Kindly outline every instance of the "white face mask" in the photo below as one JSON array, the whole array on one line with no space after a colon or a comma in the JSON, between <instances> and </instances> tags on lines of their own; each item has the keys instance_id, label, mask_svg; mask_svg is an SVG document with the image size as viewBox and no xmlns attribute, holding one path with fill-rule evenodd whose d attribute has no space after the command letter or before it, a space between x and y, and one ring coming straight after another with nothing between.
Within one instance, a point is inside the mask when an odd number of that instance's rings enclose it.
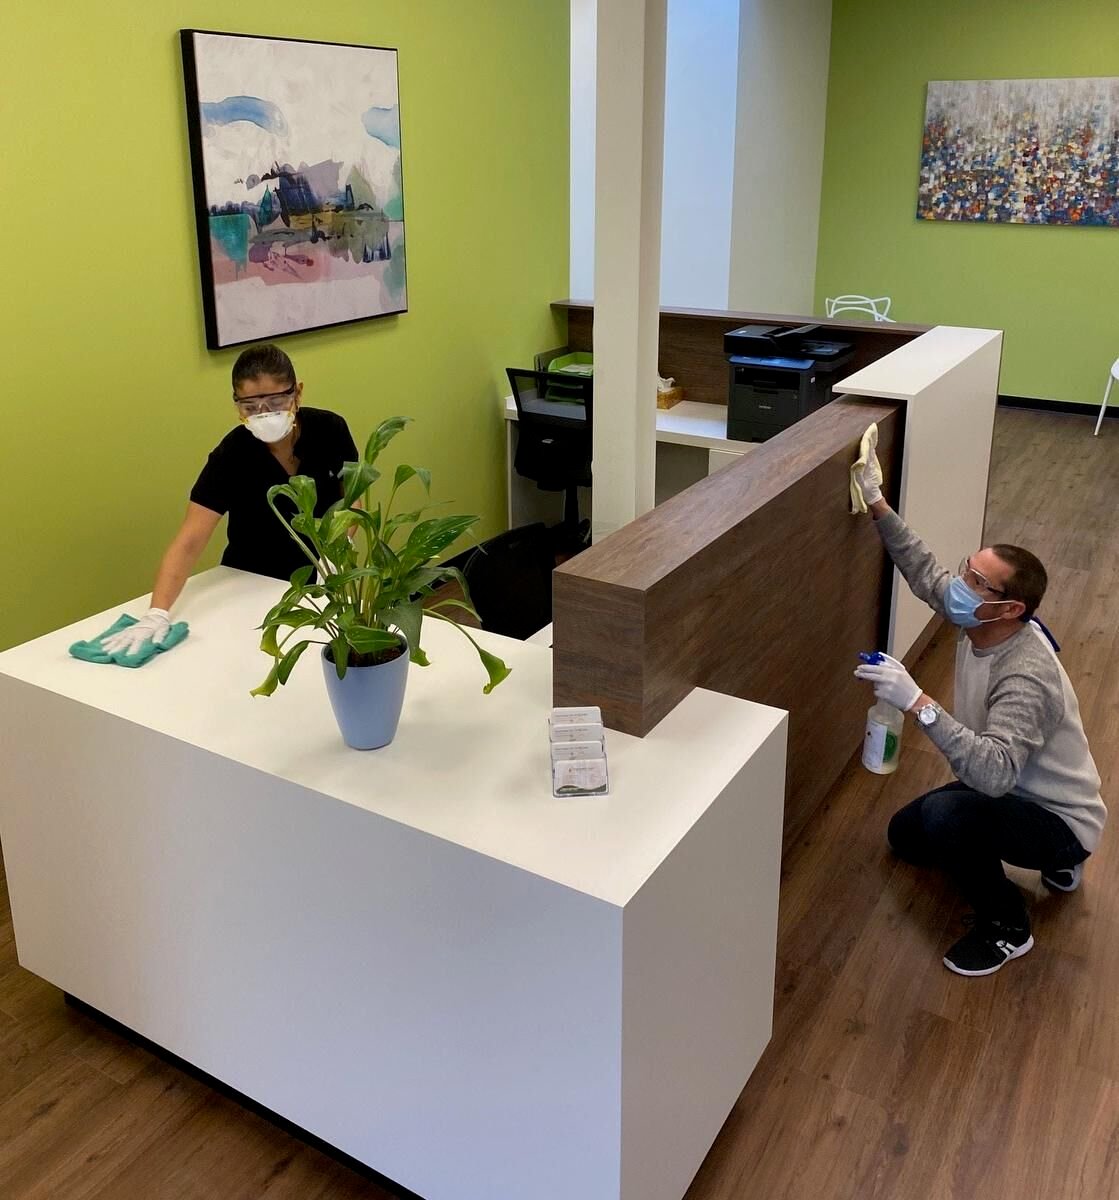
<instances>
[{"instance_id":1,"label":"white face mask","mask_svg":"<svg viewBox=\"0 0 1119 1200\"><path fill-rule=\"evenodd\" d=\"M244 422L253 436L266 443L274 443L284 438L292 429L294 422L294 413L291 409L283 412L257 414L248 418Z\"/></svg>"}]
</instances>

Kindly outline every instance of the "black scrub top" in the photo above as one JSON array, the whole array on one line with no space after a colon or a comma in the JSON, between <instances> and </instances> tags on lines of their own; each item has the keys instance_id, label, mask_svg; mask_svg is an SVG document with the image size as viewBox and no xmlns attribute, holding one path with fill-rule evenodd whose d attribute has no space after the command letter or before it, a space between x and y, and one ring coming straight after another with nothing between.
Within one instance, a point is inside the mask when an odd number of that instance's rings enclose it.
<instances>
[{"instance_id":1,"label":"black scrub top","mask_svg":"<svg viewBox=\"0 0 1119 1200\"><path fill-rule=\"evenodd\" d=\"M191 492L190 500L219 514L228 513L228 544L222 556L221 564L263 575L284 579L309 562L266 502L270 486L287 482L289 476L269 449L243 425L236 426L211 453ZM358 451L344 419L331 411L302 407L298 410L299 432L294 447L298 473L313 477L317 488L316 516L320 516L342 495L341 468L345 462L358 460ZM290 517L296 509L286 497L279 497L276 505Z\"/></svg>"}]
</instances>

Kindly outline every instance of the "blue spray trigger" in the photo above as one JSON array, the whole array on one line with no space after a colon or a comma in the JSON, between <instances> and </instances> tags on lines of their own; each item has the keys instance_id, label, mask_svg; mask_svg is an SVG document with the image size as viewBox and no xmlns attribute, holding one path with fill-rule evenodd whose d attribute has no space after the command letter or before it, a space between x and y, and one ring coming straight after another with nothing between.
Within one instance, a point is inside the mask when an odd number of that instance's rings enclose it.
<instances>
[{"instance_id":1,"label":"blue spray trigger","mask_svg":"<svg viewBox=\"0 0 1119 1200\"><path fill-rule=\"evenodd\" d=\"M882 663L883 657L880 652L876 651L871 653L859 652L858 658L864 663L871 665L878 665Z\"/></svg>"}]
</instances>

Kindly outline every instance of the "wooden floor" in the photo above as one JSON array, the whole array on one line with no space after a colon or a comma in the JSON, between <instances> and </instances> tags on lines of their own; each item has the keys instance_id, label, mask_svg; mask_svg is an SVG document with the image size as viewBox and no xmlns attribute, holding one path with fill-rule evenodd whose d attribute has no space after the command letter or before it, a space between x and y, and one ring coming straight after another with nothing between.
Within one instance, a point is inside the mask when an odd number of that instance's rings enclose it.
<instances>
[{"instance_id":1,"label":"wooden floor","mask_svg":"<svg viewBox=\"0 0 1119 1200\"><path fill-rule=\"evenodd\" d=\"M961 905L939 876L895 862L884 848L884 827L896 806L948 777L942 760L910 725L897 774L884 780L852 766L785 858L783 876L774 1039L688 1193L688 1200L1102 1200L1119 1195L1119 855L1113 829L1087 867L1084 888L1072 896L1049 896L1030 872L1015 875L1034 896L1036 949L989 980L964 980L943 969L940 955L957 934ZM379 1200L390 1194L64 1006L59 992L16 966L5 891L0 929L0 1196L12 1200ZM1051 593L1042 613L1062 643L1109 800L1119 772L1119 524L1119 420L1093 440L1090 419L1002 410L998 422L986 540L1017 541L1035 550L1051 569ZM951 699L952 643L942 636L914 671L926 691L947 702Z\"/></svg>"}]
</instances>

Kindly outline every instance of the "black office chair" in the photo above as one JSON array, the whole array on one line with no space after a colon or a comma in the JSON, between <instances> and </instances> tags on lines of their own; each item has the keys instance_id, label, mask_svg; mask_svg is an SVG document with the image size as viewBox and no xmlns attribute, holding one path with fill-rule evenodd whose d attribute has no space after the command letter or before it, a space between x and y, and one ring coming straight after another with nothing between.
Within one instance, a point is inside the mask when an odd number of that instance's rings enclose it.
<instances>
[{"instance_id":1,"label":"black office chair","mask_svg":"<svg viewBox=\"0 0 1119 1200\"><path fill-rule=\"evenodd\" d=\"M553 531L557 534L557 550L568 553L576 552L586 544L590 522L580 522L578 488L591 485L593 379L586 377L509 368L507 372L518 412L519 427L514 469L519 474L534 481L541 490L565 492L563 520Z\"/></svg>"}]
</instances>

